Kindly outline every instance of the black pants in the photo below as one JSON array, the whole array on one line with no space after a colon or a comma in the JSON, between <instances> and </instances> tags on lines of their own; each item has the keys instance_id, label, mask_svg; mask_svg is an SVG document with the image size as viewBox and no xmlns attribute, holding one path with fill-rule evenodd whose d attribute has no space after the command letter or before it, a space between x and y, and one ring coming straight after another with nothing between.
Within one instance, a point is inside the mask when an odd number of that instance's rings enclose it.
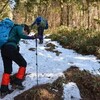
<instances>
[{"instance_id":1,"label":"black pants","mask_svg":"<svg viewBox=\"0 0 100 100\"><path fill-rule=\"evenodd\" d=\"M43 38L44 28L40 26L38 28L38 37L40 41L43 41Z\"/></svg>"},{"instance_id":2,"label":"black pants","mask_svg":"<svg viewBox=\"0 0 100 100\"><path fill-rule=\"evenodd\" d=\"M12 61L13 61L19 65L19 66L26 67L27 65L26 61L25 60L19 52L19 50L15 47L11 45L4 45L1 49L1 55L3 60L4 68L4 73L6 73L11 74L12 72Z\"/></svg>"}]
</instances>

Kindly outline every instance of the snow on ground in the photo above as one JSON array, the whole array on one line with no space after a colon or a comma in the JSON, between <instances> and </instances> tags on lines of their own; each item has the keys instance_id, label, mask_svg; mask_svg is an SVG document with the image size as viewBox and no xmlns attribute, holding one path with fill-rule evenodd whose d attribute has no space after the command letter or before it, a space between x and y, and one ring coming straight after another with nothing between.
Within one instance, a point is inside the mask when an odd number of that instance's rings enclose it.
<instances>
[{"instance_id":1,"label":"snow on ground","mask_svg":"<svg viewBox=\"0 0 100 100\"><path fill-rule=\"evenodd\" d=\"M89 70L91 73L96 74L100 74L100 72L98 70L100 67L100 60L97 60L95 56L91 55L88 55L84 56L75 52L74 50L65 49L56 42L49 39L44 39L44 44L38 44L37 46L37 50L38 56L37 54L38 71L38 83L40 84L51 83L55 80L60 76L63 76L63 71L64 71L70 67L70 66L74 65L78 67L82 70L83 69ZM35 48L36 46L35 40L25 40L25 42L24 44L22 40L20 43L20 51L23 56L26 60L28 65L27 66L27 70L28 76L27 74L26 79L23 83L23 85L25 85L26 89L21 91L17 90L16 90L12 93L6 96L3 100L13 100L13 98L24 91L29 89L37 84L37 76L36 69L37 71L36 60L36 51L32 51L28 49L31 48ZM77 85L74 83L69 83L65 85L64 86L64 100L80 100L78 99L81 98L80 95ZM58 56L56 56L56 54L52 52L46 51L45 49L46 47L44 46L48 43L52 43L56 45L56 50L63 52ZM0 81L2 76L3 70L3 66L1 56L0 58L0 66L1 64L0 73ZM13 72L12 74L16 73L18 69L18 67L14 62L13 65ZM75 92L77 94L75 98L77 99L73 99L70 97L74 95ZM69 99L67 97L69 96ZM67 95L68 93L69 95ZM0 100L2 100L1 98Z\"/></svg>"},{"instance_id":2,"label":"snow on ground","mask_svg":"<svg viewBox=\"0 0 100 100\"><path fill-rule=\"evenodd\" d=\"M80 92L76 84L72 82L71 82L67 84L64 84L64 91L63 89L64 96L64 100L80 100L81 99Z\"/></svg>"}]
</instances>

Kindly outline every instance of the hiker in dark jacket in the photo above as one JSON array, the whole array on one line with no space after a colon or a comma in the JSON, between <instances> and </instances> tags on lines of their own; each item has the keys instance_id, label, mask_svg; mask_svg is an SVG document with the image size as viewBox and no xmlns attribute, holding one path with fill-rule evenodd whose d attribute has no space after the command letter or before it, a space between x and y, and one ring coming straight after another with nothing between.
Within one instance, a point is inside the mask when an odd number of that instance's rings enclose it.
<instances>
[{"instance_id":1,"label":"hiker in dark jacket","mask_svg":"<svg viewBox=\"0 0 100 100\"><path fill-rule=\"evenodd\" d=\"M38 33L39 43L42 44L43 42L43 34L45 29L48 29L48 24L47 20L40 16L39 17L38 16L32 24L31 27L35 25L37 25L37 29Z\"/></svg>"},{"instance_id":2,"label":"hiker in dark jacket","mask_svg":"<svg viewBox=\"0 0 100 100\"><path fill-rule=\"evenodd\" d=\"M3 60L4 68L4 72L2 77L1 86L1 90L0 88L1 94L6 93L10 93L10 91L8 87L8 86L10 82L10 74L11 74L13 69L12 68L12 61L14 61L17 65L18 63L19 69L16 75L14 81L13 79L13 83L16 87L16 88L20 89L24 89L24 86L22 85L22 81L25 75L27 63L23 57L19 52L18 46L20 39L35 39L35 37L33 36L28 36L28 35L30 32L29 27L26 25L18 25L14 26L12 30L8 39L8 41L1 49L1 55Z\"/></svg>"}]
</instances>

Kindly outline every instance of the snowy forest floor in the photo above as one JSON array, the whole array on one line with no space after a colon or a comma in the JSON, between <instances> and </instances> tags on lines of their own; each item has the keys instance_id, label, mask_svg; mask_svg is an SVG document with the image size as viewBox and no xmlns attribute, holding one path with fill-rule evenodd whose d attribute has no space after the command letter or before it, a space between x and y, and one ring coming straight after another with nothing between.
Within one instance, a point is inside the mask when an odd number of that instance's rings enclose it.
<instances>
[{"instance_id":1,"label":"snowy forest floor","mask_svg":"<svg viewBox=\"0 0 100 100\"><path fill-rule=\"evenodd\" d=\"M64 77L60 77L55 81L51 84L50 83L41 85L35 86L21 94L15 97L14 100L63 100L63 96L62 98L63 92L63 83L74 82L77 84L79 89L80 89L80 93L82 98L82 100L100 100L100 84L96 84L96 82L100 82L100 77L95 76L91 74L87 71L85 70L81 71L77 68L79 67L73 66L72 66L64 72L65 78ZM74 100L73 96L72 99L73 100ZM95 86L96 85L98 86Z\"/></svg>"},{"instance_id":2,"label":"snowy forest floor","mask_svg":"<svg viewBox=\"0 0 100 100\"><path fill-rule=\"evenodd\" d=\"M79 70L78 66L69 66L71 67L67 69L67 70L63 72L64 74L64 76L60 77L52 83L49 83L41 85L37 85L26 91L19 95L14 98L14 100L63 100L63 83L75 82L77 85L80 91L80 93L82 100L100 100L100 77L96 75L91 74L89 71L85 70ZM55 46L51 43L47 44L46 46L50 48L46 49L48 51L55 52L57 56L58 55L61 53L58 51L54 51ZM72 99L70 100L77 100L72 97L71 97ZM29 49L32 50L32 49L33 48Z\"/></svg>"}]
</instances>

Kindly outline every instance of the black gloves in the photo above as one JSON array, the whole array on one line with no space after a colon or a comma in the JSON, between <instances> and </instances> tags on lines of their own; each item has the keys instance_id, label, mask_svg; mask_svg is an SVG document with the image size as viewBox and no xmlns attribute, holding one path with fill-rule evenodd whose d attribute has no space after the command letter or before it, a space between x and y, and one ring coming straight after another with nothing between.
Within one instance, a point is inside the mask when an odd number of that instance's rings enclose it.
<instances>
[{"instance_id":1,"label":"black gloves","mask_svg":"<svg viewBox=\"0 0 100 100\"><path fill-rule=\"evenodd\" d=\"M35 34L34 36L30 36L30 39L35 39L39 37Z\"/></svg>"},{"instance_id":2,"label":"black gloves","mask_svg":"<svg viewBox=\"0 0 100 100\"><path fill-rule=\"evenodd\" d=\"M33 38L31 39L36 39L36 37L34 36L30 36Z\"/></svg>"}]
</instances>

